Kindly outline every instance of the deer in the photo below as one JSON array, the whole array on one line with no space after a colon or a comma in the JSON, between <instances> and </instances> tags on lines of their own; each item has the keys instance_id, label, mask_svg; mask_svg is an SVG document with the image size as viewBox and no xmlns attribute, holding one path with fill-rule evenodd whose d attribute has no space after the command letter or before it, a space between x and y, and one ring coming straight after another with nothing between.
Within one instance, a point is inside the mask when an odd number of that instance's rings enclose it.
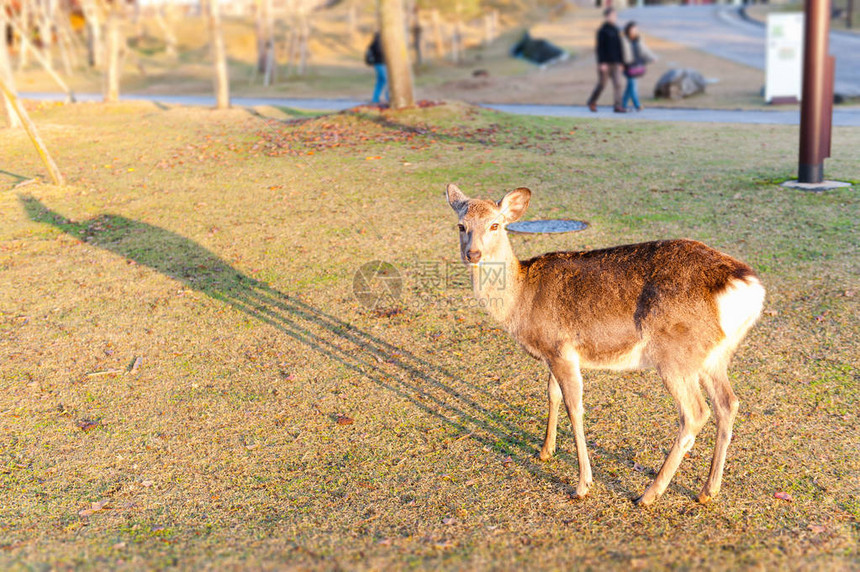
<instances>
[{"instance_id":1,"label":"deer","mask_svg":"<svg viewBox=\"0 0 860 572\"><path fill-rule=\"evenodd\" d=\"M700 242L687 239L662 240L593 250L549 252L521 262L515 255L505 228L522 217L531 200L531 191L523 186L509 192L499 201L468 198L454 183L447 185L445 198L458 217L460 255L470 274L473 292L479 303L527 353L548 366L548 417L544 441L538 457L547 462L556 451L559 405L563 400L573 431L580 476L573 498L585 498L593 482L583 423L583 368L623 371L655 368L679 413L678 433L654 480L634 502L641 506L652 505L664 492L711 414L700 387L705 389L715 414L716 436L710 472L697 500L704 505L718 494L739 403L727 376L728 363L742 340L760 316L766 291L751 266Z\"/></svg>"}]
</instances>

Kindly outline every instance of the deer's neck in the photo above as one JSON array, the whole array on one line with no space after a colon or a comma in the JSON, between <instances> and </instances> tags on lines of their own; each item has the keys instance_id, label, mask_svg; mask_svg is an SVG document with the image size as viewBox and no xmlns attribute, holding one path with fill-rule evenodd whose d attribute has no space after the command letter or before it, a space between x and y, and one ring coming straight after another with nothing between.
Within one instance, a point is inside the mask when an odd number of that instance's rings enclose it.
<instances>
[{"instance_id":1,"label":"deer's neck","mask_svg":"<svg viewBox=\"0 0 860 572\"><path fill-rule=\"evenodd\" d=\"M521 288L521 272L520 263L506 239L499 251L492 256L484 257L479 264L469 265L473 290L480 306L498 321L507 326Z\"/></svg>"}]
</instances>

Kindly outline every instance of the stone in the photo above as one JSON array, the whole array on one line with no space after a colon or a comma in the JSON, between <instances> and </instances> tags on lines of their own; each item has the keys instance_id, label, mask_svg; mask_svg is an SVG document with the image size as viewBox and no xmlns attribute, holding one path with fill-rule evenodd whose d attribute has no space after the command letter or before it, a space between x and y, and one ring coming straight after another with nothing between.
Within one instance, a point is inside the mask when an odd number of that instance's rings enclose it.
<instances>
[{"instance_id":1,"label":"stone","mask_svg":"<svg viewBox=\"0 0 860 572\"><path fill-rule=\"evenodd\" d=\"M696 70L690 69L670 69L662 75L655 85L654 94L655 98L679 99L691 96L705 92L706 82L704 76Z\"/></svg>"}]
</instances>

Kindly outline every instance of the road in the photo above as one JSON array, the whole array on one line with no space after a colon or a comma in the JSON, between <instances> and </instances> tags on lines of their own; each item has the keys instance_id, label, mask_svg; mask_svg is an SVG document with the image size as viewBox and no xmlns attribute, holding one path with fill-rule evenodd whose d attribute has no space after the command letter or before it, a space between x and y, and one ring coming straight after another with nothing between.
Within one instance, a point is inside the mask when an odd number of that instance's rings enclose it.
<instances>
[{"instance_id":1,"label":"road","mask_svg":"<svg viewBox=\"0 0 860 572\"><path fill-rule=\"evenodd\" d=\"M753 110L726 110L683 108L649 108L637 113L618 114L607 111L592 113L584 106L572 106L517 104L487 104L483 107L516 114L563 117L571 117L678 122L799 125L799 110L785 111ZM250 107L268 105L298 109L325 111L338 111L366 104L367 101L340 99L247 98L237 97L231 100L233 105L239 107ZM128 94L120 97L124 101L138 100L153 101L165 104L208 106L214 107L215 101L213 96L157 96ZM860 127L860 107L834 108L833 126ZM65 99L65 94L45 93L20 93L21 98L46 101L61 101ZM75 94L78 101L102 101L101 94Z\"/></svg>"},{"instance_id":2,"label":"road","mask_svg":"<svg viewBox=\"0 0 860 572\"><path fill-rule=\"evenodd\" d=\"M652 6L622 10L619 15L621 22L632 20L637 22L644 33L685 45L748 66L764 70L765 64L766 30L764 25L744 18L736 7L715 5L695 6ZM848 97L860 97L860 35L844 32L830 32L830 53L836 56L835 93Z\"/></svg>"}]
</instances>

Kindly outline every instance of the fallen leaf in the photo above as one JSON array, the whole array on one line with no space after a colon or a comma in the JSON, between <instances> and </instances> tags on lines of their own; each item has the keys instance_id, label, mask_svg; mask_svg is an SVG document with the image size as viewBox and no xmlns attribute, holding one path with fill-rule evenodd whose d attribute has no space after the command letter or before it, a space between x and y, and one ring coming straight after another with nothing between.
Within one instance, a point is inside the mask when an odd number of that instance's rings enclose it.
<instances>
[{"instance_id":1,"label":"fallen leaf","mask_svg":"<svg viewBox=\"0 0 860 572\"><path fill-rule=\"evenodd\" d=\"M636 462L634 462L633 467L635 471L644 473L647 472L647 468L643 466Z\"/></svg>"},{"instance_id":2,"label":"fallen leaf","mask_svg":"<svg viewBox=\"0 0 860 572\"><path fill-rule=\"evenodd\" d=\"M154 481L150 480L145 480L141 482L141 485L145 487L150 487L154 485Z\"/></svg>"},{"instance_id":3,"label":"fallen leaf","mask_svg":"<svg viewBox=\"0 0 860 572\"><path fill-rule=\"evenodd\" d=\"M83 419L77 422L78 428L85 432L87 432L99 426L99 420Z\"/></svg>"},{"instance_id":4,"label":"fallen leaf","mask_svg":"<svg viewBox=\"0 0 860 572\"><path fill-rule=\"evenodd\" d=\"M790 502L793 500L791 494L787 492L779 491L774 494L775 498L783 500Z\"/></svg>"},{"instance_id":5,"label":"fallen leaf","mask_svg":"<svg viewBox=\"0 0 860 572\"><path fill-rule=\"evenodd\" d=\"M513 461L511 456L507 456L502 460L502 464L504 465L508 465L512 463Z\"/></svg>"},{"instance_id":6,"label":"fallen leaf","mask_svg":"<svg viewBox=\"0 0 860 572\"><path fill-rule=\"evenodd\" d=\"M114 549L122 549L126 547L126 543L124 542L118 542L111 547Z\"/></svg>"},{"instance_id":7,"label":"fallen leaf","mask_svg":"<svg viewBox=\"0 0 860 572\"><path fill-rule=\"evenodd\" d=\"M103 510L108 503L110 499L101 499L100 501L92 503L91 508L94 511L99 511Z\"/></svg>"},{"instance_id":8,"label":"fallen leaf","mask_svg":"<svg viewBox=\"0 0 860 572\"><path fill-rule=\"evenodd\" d=\"M354 419L345 415L341 414L337 414L337 421L336 421L338 425L350 425L354 423Z\"/></svg>"},{"instance_id":9,"label":"fallen leaf","mask_svg":"<svg viewBox=\"0 0 860 572\"><path fill-rule=\"evenodd\" d=\"M442 523L445 525L451 525L455 523L455 519L452 517L446 517L442 519Z\"/></svg>"},{"instance_id":10,"label":"fallen leaf","mask_svg":"<svg viewBox=\"0 0 860 572\"><path fill-rule=\"evenodd\" d=\"M387 538L380 540L378 543L378 545L386 546L390 546L392 542L391 538Z\"/></svg>"},{"instance_id":11,"label":"fallen leaf","mask_svg":"<svg viewBox=\"0 0 860 572\"><path fill-rule=\"evenodd\" d=\"M85 509L78 512L79 515L83 517L87 517L93 514L95 511L89 509Z\"/></svg>"},{"instance_id":12,"label":"fallen leaf","mask_svg":"<svg viewBox=\"0 0 860 572\"><path fill-rule=\"evenodd\" d=\"M823 525L817 524L811 524L807 527L812 533L817 534L823 533L826 529L827 528Z\"/></svg>"}]
</instances>

